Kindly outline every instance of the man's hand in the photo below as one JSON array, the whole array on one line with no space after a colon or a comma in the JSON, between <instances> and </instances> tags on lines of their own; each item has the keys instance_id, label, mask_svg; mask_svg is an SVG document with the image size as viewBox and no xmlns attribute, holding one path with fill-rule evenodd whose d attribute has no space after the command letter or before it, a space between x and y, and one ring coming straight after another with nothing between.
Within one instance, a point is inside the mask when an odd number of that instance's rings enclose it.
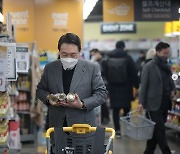
<instances>
[{"instance_id":1,"label":"man's hand","mask_svg":"<svg viewBox=\"0 0 180 154\"><path fill-rule=\"evenodd\" d=\"M75 100L71 102L67 102L68 106L70 107L82 109L83 104L79 98L79 97L76 93L75 96Z\"/></svg>"},{"instance_id":2,"label":"man's hand","mask_svg":"<svg viewBox=\"0 0 180 154\"><path fill-rule=\"evenodd\" d=\"M143 111L143 107L142 104L139 103L137 109L138 112L142 112Z\"/></svg>"},{"instance_id":3,"label":"man's hand","mask_svg":"<svg viewBox=\"0 0 180 154\"><path fill-rule=\"evenodd\" d=\"M66 101L58 101L57 105L56 103L55 105L57 106L61 106L68 107L77 108L81 109L83 105L83 104L79 98L79 97L76 93L75 96L75 100L73 101L66 102L68 101L64 102Z\"/></svg>"}]
</instances>

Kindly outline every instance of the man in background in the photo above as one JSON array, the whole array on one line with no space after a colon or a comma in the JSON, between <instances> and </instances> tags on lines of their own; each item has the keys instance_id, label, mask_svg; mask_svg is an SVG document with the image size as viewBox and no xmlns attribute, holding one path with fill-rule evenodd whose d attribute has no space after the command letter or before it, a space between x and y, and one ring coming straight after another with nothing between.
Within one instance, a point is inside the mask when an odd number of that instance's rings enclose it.
<instances>
[{"instance_id":1,"label":"man in background","mask_svg":"<svg viewBox=\"0 0 180 154\"><path fill-rule=\"evenodd\" d=\"M144 51L140 51L139 53L139 57L135 63L136 64L136 68L138 72L139 79L140 79L140 75L142 70L143 65L145 64L146 56L145 52Z\"/></svg>"},{"instance_id":2,"label":"man in background","mask_svg":"<svg viewBox=\"0 0 180 154\"><path fill-rule=\"evenodd\" d=\"M150 119L156 123L154 128L153 137L147 141L146 150L145 148L144 154L154 154L157 144L158 144L163 154L171 154L171 152L167 142L165 131L165 124L167 117L168 110L171 109L171 98L174 96L175 92L175 86L173 81L171 77L171 71L170 67L167 63L167 60L169 56L170 52L170 48L169 44L163 42L159 42L156 46L156 56L150 61L144 65L142 72L141 78L141 82L139 94L139 103L138 110L141 110L143 108L147 110Z\"/></svg>"},{"instance_id":3,"label":"man in background","mask_svg":"<svg viewBox=\"0 0 180 154\"><path fill-rule=\"evenodd\" d=\"M91 59L89 59L93 62L97 63L99 65L102 75L102 77L107 89L108 89L108 84L106 79L104 75L104 72L102 66L102 62L104 59L104 55L96 48L92 49L90 51ZM102 104L101 107L101 123L104 125L109 123L110 121L109 113L109 109L107 105L108 97L106 100L106 103Z\"/></svg>"},{"instance_id":4,"label":"man in background","mask_svg":"<svg viewBox=\"0 0 180 154\"><path fill-rule=\"evenodd\" d=\"M138 80L137 71L135 66L135 62L133 60L131 56L129 56L125 50L125 43L122 41L118 41L116 44L116 49L115 49L109 54L109 58L102 63L104 73L108 83L108 88L110 99L111 108L113 109L113 120L116 133L116 138L120 138L121 134L120 129L119 116L121 108L123 111L123 116L127 115L128 112L130 112L131 106L131 101L134 99L133 94L133 87L138 88L139 84Z\"/></svg>"}]
</instances>

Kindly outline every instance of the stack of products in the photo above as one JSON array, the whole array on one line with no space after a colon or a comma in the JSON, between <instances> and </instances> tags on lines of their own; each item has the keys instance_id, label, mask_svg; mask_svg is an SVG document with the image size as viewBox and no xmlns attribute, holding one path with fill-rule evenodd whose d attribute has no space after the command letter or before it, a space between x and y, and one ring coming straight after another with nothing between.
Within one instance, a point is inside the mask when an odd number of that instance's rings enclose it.
<instances>
[{"instance_id":1,"label":"stack of products","mask_svg":"<svg viewBox=\"0 0 180 154\"><path fill-rule=\"evenodd\" d=\"M8 135L9 135L8 130L8 126L9 120L8 122L7 116L9 108L9 96L7 92L0 92L0 144L6 144L8 140Z\"/></svg>"},{"instance_id":2,"label":"stack of products","mask_svg":"<svg viewBox=\"0 0 180 154\"><path fill-rule=\"evenodd\" d=\"M30 90L30 84L31 84L28 78L28 76L19 76L18 79L18 83L17 83L18 85L18 89L23 89Z\"/></svg>"},{"instance_id":3,"label":"stack of products","mask_svg":"<svg viewBox=\"0 0 180 154\"><path fill-rule=\"evenodd\" d=\"M0 117L3 116L7 115L7 112L9 108L9 97L7 92L0 92Z\"/></svg>"},{"instance_id":4,"label":"stack of products","mask_svg":"<svg viewBox=\"0 0 180 154\"><path fill-rule=\"evenodd\" d=\"M169 126L170 125L180 130L180 103L178 98L177 100L173 102L172 109L172 110L168 112L167 122Z\"/></svg>"},{"instance_id":5,"label":"stack of products","mask_svg":"<svg viewBox=\"0 0 180 154\"><path fill-rule=\"evenodd\" d=\"M8 134L9 136L8 129L8 120L4 118L0 119L0 144L6 144L8 141Z\"/></svg>"},{"instance_id":6,"label":"stack of products","mask_svg":"<svg viewBox=\"0 0 180 154\"><path fill-rule=\"evenodd\" d=\"M10 141L9 143L10 149L19 149L20 145L20 121L19 116L16 115L16 116L15 120L9 122L9 129Z\"/></svg>"}]
</instances>

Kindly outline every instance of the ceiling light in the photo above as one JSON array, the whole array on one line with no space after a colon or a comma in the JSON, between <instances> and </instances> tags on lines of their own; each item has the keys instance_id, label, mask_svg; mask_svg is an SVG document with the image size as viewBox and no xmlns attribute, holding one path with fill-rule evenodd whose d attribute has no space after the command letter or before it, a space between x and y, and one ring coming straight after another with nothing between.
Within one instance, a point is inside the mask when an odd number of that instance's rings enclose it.
<instances>
[{"instance_id":1,"label":"ceiling light","mask_svg":"<svg viewBox=\"0 0 180 154\"><path fill-rule=\"evenodd\" d=\"M98 0L86 0L83 5L83 18L85 21L90 14L96 4Z\"/></svg>"},{"instance_id":2,"label":"ceiling light","mask_svg":"<svg viewBox=\"0 0 180 154\"><path fill-rule=\"evenodd\" d=\"M4 22L4 15L3 17L2 13L0 13L0 22Z\"/></svg>"}]
</instances>

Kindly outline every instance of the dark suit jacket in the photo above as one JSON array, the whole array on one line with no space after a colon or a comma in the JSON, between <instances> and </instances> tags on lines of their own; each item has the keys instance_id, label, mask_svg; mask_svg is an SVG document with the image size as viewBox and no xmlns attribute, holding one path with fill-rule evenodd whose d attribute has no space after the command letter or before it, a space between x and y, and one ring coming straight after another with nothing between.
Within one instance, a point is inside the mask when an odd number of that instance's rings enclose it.
<instances>
[{"instance_id":1,"label":"dark suit jacket","mask_svg":"<svg viewBox=\"0 0 180 154\"><path fill-rule=\"evenodd\" d=\"M74 108L68 108L60 106L53 106L49 104L47 104L47 99L46 99L48 94L53 94L60 93L64 92L63 88L62 73L62 64L60 60L56 60L46 65L43 74L39 83L37 87L37 89L36 93L38 98L43 102L48 105L49 109L49 123L50 127L62 127L63 125L64 117L66 116L68 126L72 126L72 124L79 123L86 123L95 126L95 113L94 108L104 103L106 99L107 95L107 91L103 82L100 71L98 66L92 63L85 60L79 60L74 71L74 72L70 86L70 92L72 92L77 93L79 97L85 104L87 108L87 110L83 110Z\"/></svg>"},{"instance_id":2,"label":"dark suit jacket","mask_svg":"<svg viewBox=\"0 0 180 154\"><path fill-rule=\"evenodd\" d=\"M154 59L144 65L143 68L141 78L141 83L139 93L139 101L143 106L146 110L151 111L156 111L160 108L162 97L163 89L163 85L162 80L161 73L158 66L156 64ZM171 77L171 89L174 90L174 83Z\"/></svg>"}]
</instances>

